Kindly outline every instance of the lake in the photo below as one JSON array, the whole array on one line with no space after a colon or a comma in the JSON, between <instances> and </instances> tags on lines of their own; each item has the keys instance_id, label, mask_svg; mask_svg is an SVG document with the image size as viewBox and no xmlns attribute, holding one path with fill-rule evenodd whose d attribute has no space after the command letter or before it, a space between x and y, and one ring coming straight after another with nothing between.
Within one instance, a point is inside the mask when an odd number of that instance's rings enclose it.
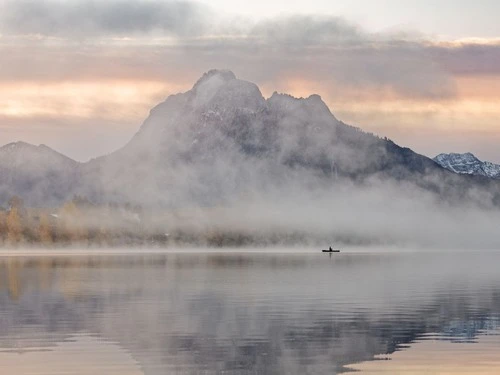
<instances>
[{"instance_id":1,"label":"lake","mask_svg":"<svg viewBox=\"0 0 500 375\"><path fill-rule=\"evenodd\" d=\"M0 257L0 373L21 375L64 374L332 374L356 371L360 374L500 374L500 252L365 252L325 254L314 251L270 250L264 251L195 251L160 253L109 253L105 255L81 252L47 255L39 253Z\"/></svg>"}]
</instances>

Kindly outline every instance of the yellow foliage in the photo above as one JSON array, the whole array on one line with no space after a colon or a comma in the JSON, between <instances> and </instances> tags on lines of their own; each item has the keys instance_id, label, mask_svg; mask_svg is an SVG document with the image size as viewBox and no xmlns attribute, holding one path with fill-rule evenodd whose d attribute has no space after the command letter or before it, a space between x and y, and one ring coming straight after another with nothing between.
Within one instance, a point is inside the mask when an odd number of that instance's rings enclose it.
<instances>
[{"instance_id":1,"label":"yellow foliage","mask_svg":"<svg viewBox=\"0 0 500 375\"><path fill-rule=\"evenodd\" d=\"M21 242L22 238L22 229L21 218L16 207L12 208L7 217L7 239L9 244L15 245Z\"/></svg>"},{"instance_id":2,"label":"yellow foliage","mask_svg":"<svg viewBox=\"0 0 500 375\"><path fill-rule=\"evenodd\" d=\"M0 214L0 243L3 243L5 240L7 236L7 215L4 213L6 212L1 211Z\"/></svg>"},{"instance_id":3,"label":"yellow foliage","mask_svg":"<svg viewBox=\"0 0 500 375\"><path fill-rule=\"evenodd\" d=\"M86 242L88 239L88 232L85 225L84 221L85 218L83 214L76 204L72 201L71 201L64 204L60 212L60 217L62 221L64 233L68 236L68 239L72 242Z\"/></svg>"},{"instance_id":4,"label":"yellow foliage","mask_svg":"<svg viewBox=\"0 0 500 375\"><path fill-rule=\"evenodd\" d=\"M47 215L43 213L40 217L40 221L38 231L38 235L40 242L44 245L48 245L52 244L53 240L51 228L49 219Z\"/></svg>"}]
</instances>

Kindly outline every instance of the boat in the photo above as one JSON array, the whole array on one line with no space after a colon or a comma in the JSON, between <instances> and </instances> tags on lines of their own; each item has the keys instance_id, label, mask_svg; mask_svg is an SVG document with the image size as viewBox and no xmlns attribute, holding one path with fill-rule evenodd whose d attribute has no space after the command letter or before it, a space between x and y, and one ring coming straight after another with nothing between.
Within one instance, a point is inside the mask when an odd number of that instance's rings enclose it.
<instances>
[{"instance_id":1,"label":"boat","mask_svg":"<svg viewBox=\"0 0 500 375\"><path fill-rule=\"evenodd\" d=\"M340 250L336 249L332 249L331 246L329 249L325 250L325 249L321 251L324 253L340 253Z\"/></svg>"}]
</instances>

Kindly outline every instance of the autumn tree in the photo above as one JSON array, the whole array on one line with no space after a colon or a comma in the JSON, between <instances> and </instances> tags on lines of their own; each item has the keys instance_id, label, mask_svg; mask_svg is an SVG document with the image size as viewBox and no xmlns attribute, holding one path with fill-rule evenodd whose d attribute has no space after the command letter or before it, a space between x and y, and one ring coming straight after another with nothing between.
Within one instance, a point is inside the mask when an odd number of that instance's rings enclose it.
<instances>
[{"instance_id":1,"label":"autumn tree","mask_svg":"<svg viewBox=\"0 0 500 375\"><path fill-rule=\"evenodd\" d=\"M12 207L7 217L7 240L10 245L16 245L20 243L22 239L22 227L21 218L18 211L18 207Z\"/></svg>"},{"instance_id":2,"label":"autumn tree","mask_svg":"<svg viewBox=\"0 0 500 375\"><path fill-rule=\"evenodd\" d=\"M82 212L73 200L64 204L60 212L60 218L63 227L63 231L70 242L88 242L88 236L87 229L85 225L85 218Z\"/></svg>"},{"instance_id":3,"label":"autumn tree","mask_svg":"<svg viewBox=\"0 0 500 375\"><path fill-rule=\"evenodd\" d=\"M14 196L10 198L8 204L9 202L9 206L12 210L12 208L16 208L19 210L24 207L24 203L22 199L21 198L17 196Z\"/></svg>"},{"instance_id":4,"label":"autumn tree","mask_svg":"<svg viewBox=\"0 0 500 375\"><path fill-rule=\"evenodd\" d=\"M0 211L0 243L4 243L7 237L7 216L5 212L4 211Z\"/></svg>"},{"instance_id":5,"label":"autumn tree","mask_svg":"<svg viewBox=\"0 0 500 375\"><path fill-rule=\"evenodd\" d=\"M9 210L16 209L18 214L22 219L27 213L27 211L25 207L23 199L18 196L14 196L10 198L8 202L9 206Z\"/></svg>"},{"instance_id":6,"label":"autumn tree","mask_svg":"<svg viewBox=\"0 0 500 375\"><path fill-rule=\"evenodd\" d=\"M41 244L48 246L52 244L53 240L52 230L51 227L49 218L47 214L41 214L40 217L39 225L38 230L38 238Z\"/></svg>"}]
</instances>

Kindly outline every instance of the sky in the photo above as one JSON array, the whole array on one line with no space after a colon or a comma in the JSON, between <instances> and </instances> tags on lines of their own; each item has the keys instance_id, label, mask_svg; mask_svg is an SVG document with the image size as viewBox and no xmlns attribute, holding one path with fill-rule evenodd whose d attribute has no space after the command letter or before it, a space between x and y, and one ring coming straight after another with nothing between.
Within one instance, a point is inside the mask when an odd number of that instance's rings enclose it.
<instances>
[{"instance_id":1,"label":"sky","mask_svg":"<svg viewBox=\"0 0 500 375\"><path fill-rule=\"evenodd\" d=\"M152 107L174 93L187 91L204 72L214 68L230 69L240 78L257 83L266 97L276 91L304 97L314 93L320 95L338 119L382 136L430 157L442 152L472 152L482 159L500 163L500 25L497 20L500 2L493 0L466 1L462 0L317 0L299 1L271 0L207 0L201 1L143 0L0 0L0 145L20 140L36 144L45 144L79 161L84 161L113 151L124 145L138 129Z\"/></svg>"}]
</instances>

